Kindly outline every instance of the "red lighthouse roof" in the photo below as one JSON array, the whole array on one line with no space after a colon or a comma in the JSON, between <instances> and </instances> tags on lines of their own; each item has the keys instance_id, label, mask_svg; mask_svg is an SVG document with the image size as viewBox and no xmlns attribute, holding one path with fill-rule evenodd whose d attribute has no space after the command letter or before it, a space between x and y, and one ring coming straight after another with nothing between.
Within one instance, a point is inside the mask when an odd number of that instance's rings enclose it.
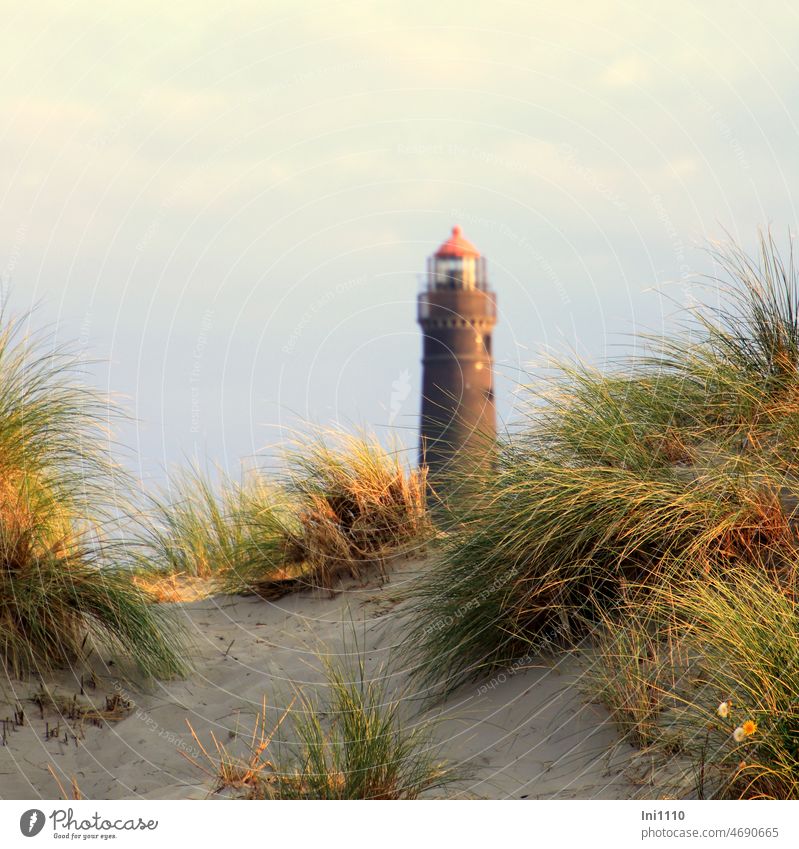
<instances>
[{"instance_id":1,"label":"red lighthouse roof","mask_svg":"<svg viewBox=\"0 0 799 849\"><path fill-rule=\"evenodd\" d=\"M472 257L476 258L480 256L479 252L471 242L463 236L460 226L456 225L452 228L452 233L449 239L443 243L436 253L435 257L454 257L458 258L467 257Z\"/></svg>"}]
</instances>

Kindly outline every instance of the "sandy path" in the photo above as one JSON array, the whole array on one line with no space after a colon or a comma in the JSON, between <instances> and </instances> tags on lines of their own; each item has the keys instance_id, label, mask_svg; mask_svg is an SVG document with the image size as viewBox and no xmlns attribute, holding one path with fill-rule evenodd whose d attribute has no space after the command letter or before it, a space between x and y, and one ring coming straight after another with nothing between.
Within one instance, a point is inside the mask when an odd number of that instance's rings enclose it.
<instances>
[{"instance_id":1,"label":"sandy path","mask_svg":"<svg viewBox=\"0 0 799 849\"><path fill-rule=\"evenodd\" d=\"M213 733L230 745L248 736L266 695L270 720L289 702L294 686L316 687L322 679L318 653L350 651L356 641L365 651L369 669L389 660L402 634L403 621L396 591L412 577L419 564L400 564L388 585L350 588L331 599L325 594L292 595L276 602L221 596L178 606L196 642L196 673L185 681L161 682L145 693L109 676L98 677L97 689L86 697L102 704L107 694L119 693L133 702L133 710L118 723L83 728L83 741L60 738L44 740L44 722L57 723L57 715L49 710L43 719L37 707L26 700L42 683L6 681L0 699L0 719L13 716L15 698L25 706L26 724L7 733L7 745L0 747L0 798L56 797L58 789L46 766L51 765L67 786L73 774L87 798L181 798L206 796L208 779L181 754L199 754L186 725L189 720L205 744ZM422 700L408 700L409 715L427 711L441 719L435 731L446 757L463 767L466 777L447 793L496 798L626 798L642 794L642 788L624 775L632 750L619 742L605 710L586 703L579 685L581 670L579 660L566 656L558 660L535 659L487 679L463 685L445 703L423 706ZM47 686L71 697L79 688L79 675L64 672ZM407 687L408 677L394 662L391 687Z\"/></svg>"}]
</instances>

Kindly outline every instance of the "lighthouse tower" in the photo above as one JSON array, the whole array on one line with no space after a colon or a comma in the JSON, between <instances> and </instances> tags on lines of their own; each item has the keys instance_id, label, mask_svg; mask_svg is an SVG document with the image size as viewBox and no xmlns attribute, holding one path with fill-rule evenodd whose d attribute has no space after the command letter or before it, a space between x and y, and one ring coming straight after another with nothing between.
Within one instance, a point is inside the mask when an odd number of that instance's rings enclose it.
<instances>
[{"instance_id":1,"label":"lighthouse tower","mask_svg":"<svg viewBox=\"0 0 799 849\"><path fill-rule=\"evenodd\" d=\"M485 260L456 225L450 237L428 261L426 281L418 300L418 320L423 332L423 376L420 435L420 464L428 466L432 486L445 496L456 493L470 472L489 463L496 434L496 414L494 397L491 334L496 321L496 298L487 281Z\"/></svg>"}]
</instances>

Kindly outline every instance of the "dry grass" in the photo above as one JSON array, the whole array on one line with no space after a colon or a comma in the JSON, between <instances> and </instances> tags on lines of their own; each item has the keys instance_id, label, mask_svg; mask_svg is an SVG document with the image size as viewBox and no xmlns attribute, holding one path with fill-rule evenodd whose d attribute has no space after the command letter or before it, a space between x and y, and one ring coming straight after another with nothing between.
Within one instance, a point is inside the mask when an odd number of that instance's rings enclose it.
<instances>
[{"instance_id":1,"label":"dry grass","mask_svg":"<svg viewBox=\"0 0 799 849\"><path fill-rule=\"evenodd\" d=\"M392 557L422 552L433 531L425 499L426 479L424 470L406 470L400 451L383 448L374 436L325 432L294 447L287 459L287 474L282 482L284 514L278 533L282 556L280 567L271 561L265 566L257 557L243 558L241 566L229 572L225 584L228 591L252 591L266 598L275 598L287 592L314 587L330 590L343 575L358 579L370 574L385 576L386 563Z\"/></svg>"},{"instance_id":2,"label":"dry grass","mask_svg":"<svg viewBox=\"0 0 799 849\"><path fill-rule=\"evenodd\" d=\"M384 576L387 559L421 550L433 533L425 499L426 479L424 470L406 470L399 451L385 450L373 436L324 432L296 445L287 457L287 471L270 482L261 472L251 472L239 483L220 473L218 484L196 469L174 475L167 492L151 497L148 509L142 514L137 538L137 584L162 600L184 600L186 589L200 589L194 578L208 579L208 589L219 588L228 593L256 593L267 599L314 586L330 590L342 575L360 579L371 572Z\"/></svg>"},{"instance_id":3,"label":"dry grass","mask_svg":"<svg viewBox=\"0 0 799 849\"><path fill-rule=\"evenodd\" d=\"M329 588L342 572L359 579L366 570L376 569L382 572L388 557L419 551L432 533L426 502L426 471L422 469L405 469L399 449L385 450L373 436L361 435L324 434L313 441L302 445L290 455L288 488L296 499L300 529L296 541L299 557L317 584Z\"/></svg>"},{"instance_id":4,"label":"dry grass","mask_svg":"<svg viewBox=\"0 0 799 849\"><path fill-rule=\"evenodd\" d=\"M203 743L189 721L188 725L193 739L202 757L202 762L182 752L183 756L209 778L212 786L211 793L216 795L231 790L238 798L270 798L269 788L276 784L276 764L270 757L270 749L281 726L291 711L293 701L272 727L267 726L267 705L264 697L261 713L256 718L247 753L243 756L235 756L211 731L212 752Z\"/></svg>"},{"instance_id":5,"label":"dry grass","mask_svg":"<svg viewBox=\"0 0 799 849\"><path fill-rule=\"evenodd\" d=\"M71 776L70 781L70 789L67 791L50 763L48 769L58 788L61 799L66 801L71 800L81 800L85 798L78 784L76 776Z\"/></svg>"},{"instance_id":6,"label":"dry grass","mask_svg":"<svg viewBox=\"0 0 799 849\"><path fill-rule=\"evenodd\" d=\"M214 594L218 588L217 582L210 578L187 575L182 573L166 574L154 571L136 571L133 575L133 584L158 604L176 603L188 603L206 598Z\"/></svg>"},{"instance_id":7,"label":"dry grass","mask_svg":"<svg viewBox=\"0 0 799 849\"><path fill-rule=\"evenodd\" d=\"M454 779L452 771L437 755L437 747L432 743L429 724L409 725L401 719L401 698L389 698L386 692L384 671L378 670L375 678L366 680L362 658L356 670L348 670L341 666L328 665L328 698L322 703L315 697L299 696L280 717L271 727L266 720L267 710L265 700L245 755L236 756L212 734L212 748L204 746L192 728L192 733L204 760L188 759L212 780L212 793L230 793L239 799L416 799L424 792L444 786ZM278 731L288 718L291 740L277 740Z\"/></svg>"},{"instance_id":8,"label":"dry grass","mask_svg":"<svg viewBox=\"0 0 799 849\"><path fill-rule=\"evenodd\" d=\"M61 720L79 727L87 724L99 726L120 721L128 715L133 707L130 701L118 693L105 696L104 703L101 708L76 694L70 696L56 692L52 692L44 686L31 697L30 701L39 707L43 719L47 711L54 711Z\"/></svg>"}]
</instances>

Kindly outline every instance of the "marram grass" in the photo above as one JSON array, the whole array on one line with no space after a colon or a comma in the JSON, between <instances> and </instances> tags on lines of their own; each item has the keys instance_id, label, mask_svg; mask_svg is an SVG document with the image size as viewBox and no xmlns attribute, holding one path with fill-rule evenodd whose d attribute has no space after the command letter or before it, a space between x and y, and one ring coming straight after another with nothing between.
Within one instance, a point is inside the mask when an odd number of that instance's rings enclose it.
<instances>
[{"instance_id":1,"label":"marram grass","mask_svg":"<svg viewBox=\"0 0 799 849\"><path fill-rule=\"evenodd\" d=\"M433 738L433 721L411 722L403 718L404 694L388 694L386 669L378 669L368 678L361 654L355 667L335 660L326 664L327 684L324 697L299 693L271 728L266 722L266 702L257 719L249 745L243 755L232 754L230 747L212 735L212 746L206 746L191 729L202 756L201 760L188 758L211 779L213 793L249 799L382 800L412 799L446 786L457 778L450 764L440 757L440 747Z\"/></svg>"},{"instance_id":2,"label":"marram grass","mask_svg":"<svg viewBox=\"0 0 799 849\"><path fill-rule=\"evenodd\" d=\"M799 463L794 446L799 444L799 330L796 325L799 288L792 262L782 263L771 239L763 238L760 257L751 261L735 250L719 256L725 275L720 306L691 312L687 328L670 339L648 340L649 351L603 372L578 364L565 365L536 392L526 428L502 441L497 472L485 476L477 506L453 518L453 528L432 569L411 590L412 623L406 643L407 658L429 684L450 689L466 677L507 663L559 637L566 643L591 634L635 587L643 604L652 590L693 580L722 578L732 570L748 566L782 587L794 585L798 549L792 514L798 502Z\"/></svg>"},{"instance_id":3,"label":"marram grass","mask_svg":"<svg viewBox=\"0 0 799 849\"><path fill-rule=\"evenodd\" d=\"M684 640L702 654L696 671L702 699L696 699L696 690L685 694L679 721L685 751L704 775L703 795L731 798L799 799L799 612L794 595L781 590L756 568L743 570L734 579L693 582L662 598L662 602L677 619L677 628L684 632Z\"/></svg>"},{"instance_id":4,"label":"marram grass","mask_svg":"<svg viewBox=\"0 0 799 849\"><path fill-rule=\"evenodd\" d=\"M66 556L29 556L25 566L13 574L4 569L0 581L0 651L9 674L20 677L30 673L43 674L86 658L91 648L130 661L146 676L169 677L186 672L189 666L181 631L169 611L157 604L133 584L129 571L94 563L92 551L76 549Z\"/></svg>"},{"instance_id":5,"label":"marram grass","mask_svg":"<svg viewBox=\"0 0 799 849\"><path fill-rule=\"evenodd\" d=\"M422 552L433 531L426 503L426 474L424 469L406 469L399 447L386 448L371 434L320 433L315 438L301 442L289 455L287 488L294 500L300 527L296 540L299 555L318 584L328 587L343 572L357 578L369 569L384 570L387 558Z\"/></svg>"},{"instance_id":6,"label":"marram grass","mask_svg":"<svg viewBox=\"0 0 799 849\"><path fill-rule=\"evenodd\" d=\"M407 640L408 655L431 682L447 671L446 687L482 670L503 665L558 636L564 642L587 634L601 619L602 611L614 608L625 586L651 586L726 569L731 560L757 555L763 569L789 574L796 550L774 489L761 479L717 469L696 470L689 476L665 466L644 470L610 465L570 466L534 452L522 457L515 449L485 488L491 497L445 543L438 562L411 590L414 622Z\"/></svg>"},{"instance_id":7,"label":"marram grass","mask_svg":"<svg viewBox=\"0 0 799 849\"><path fill-rule=\"evenodd\" d=\"M184 670L183 645L178 627L132 583L129 571L120 567L128 563L127 550L113 531L119 514L125 510L123 493L127 478L111 461L107 423L111 410L107 401L78 381L78 363L66 349L56 349L46 336L34 337L24 335L25 322L5 322L0 330L0 660L10 675L40 673L84 659L92 649L113 653L121 661L131 661L148 675L171 675Z\"/></svg>"},{"instance_id":8,"label":"marram grass","mask_svg":"<svg viewBox=\"0 0 799 849\"><path fill-rule=\"evenodd\" d=\"M415 799L425 792L444 787L455 779L451 767L441 759L431 733L432 724L421 720L413 724L402 717L403 699L401 694L388 695L385 670L378 670L367 679L362 657L356 670L340 664L328 664L328 695L323 702L311 697L301 696L295 727L297 742L290 757L279 764L277 785L279 798L314 799Z\"/></svg>"},{"instance_id":9,"label":"marram grass","mask_svg":"<svg viewBox=\"0 0 799 849\"><path fill-rule=\"evenodd\" d=\"M607 704L615 721L632 742L645 746L656 768L652 776L659 792L695 795L701 798L746 798L799 799L799 613L794 595L779 586L762 569L742 564L732 572L661 587L648 595L647 625L642 627L640 608L632 618L616 618L599 647L599 658L591 673L595 695Z\"/></svg>"},{"instance_id":10,"label":"marram grass","mask_svg":"<svg viewBox=\"0 0 799 849\"><path fill-rule=\"evenodd\" d=\"M291 557L291 540L294 534L289 513L281 504L282 494L259 473L251 472L239 483L220 471L216 481L197 468L176 472L172 477L167 491L150 496L148 508L142 514L138 535L138 556L143 568L166 574L175 574L206 578L216 576L229 581L246 573L270 574L281 569Z\"/></svg>"},{"instance_id":11,"label":"marram grass","mask_svg":"<svg viewBox=\"0 0 799 849\"><path fill-rule=\"evenodd\" d=\"M616 726L627 741L640 748L650 747L656 744L669 745L668 735L663 726L663 715L679 703L678 692L692 673L688 646L669 628L664 628L660 613L652 603L642 603L639 597L627 603L622 602L613 613L602 612L600 624L585 647L588 664L582 684L589 698L605 704Z\"/></svg>"},{"instance_id":12,"label":"marram grass","mask_svg":"<svg viewBox=\"0 0 799 849\"><path fill-rule=\"evenodd\" d=\"M265 474L254 470L239 484L220 474L218 484L196 470L174 476L168 493L153 497L139 532L139 559L145 566L167 574L212 576L225 592L253 592L269 597L308 587L330 588L344 574L358 579L370 572L382 574L390 557L422 551L433 532L426 504L425 471L406 469L399 451L384 448L374 436L325 432L295 444L287 455L285 472L268 480Z\"/></svg>"}]
</instances>

